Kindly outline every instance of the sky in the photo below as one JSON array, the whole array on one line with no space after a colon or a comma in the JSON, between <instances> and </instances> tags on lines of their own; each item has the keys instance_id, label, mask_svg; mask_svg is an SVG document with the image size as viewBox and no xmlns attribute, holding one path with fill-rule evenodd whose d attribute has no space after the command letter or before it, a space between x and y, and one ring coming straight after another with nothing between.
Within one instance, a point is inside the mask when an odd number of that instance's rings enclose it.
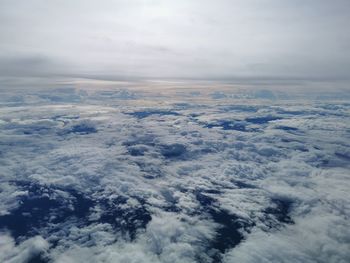
<instances>
[{"instance_id":1,"label":"sky","mask_svg":"<svg viewBox=\"0 0 350 263\"><path fill-rule=\"evenodd\" d=\"M260 80L292 82L299 81L334 82L350 83L350 15L350 2L346 0L292 0L288 1L272 0L194 0L190 1L150 0L103 0L99 1L83 0L54 0L50 1L40 0L0 0L0 84L17 83L30 78L44 79L50 82L74 78L99 79L99 80L180 79L238 81L253 81Z\"/></svg>"}]
</instances>

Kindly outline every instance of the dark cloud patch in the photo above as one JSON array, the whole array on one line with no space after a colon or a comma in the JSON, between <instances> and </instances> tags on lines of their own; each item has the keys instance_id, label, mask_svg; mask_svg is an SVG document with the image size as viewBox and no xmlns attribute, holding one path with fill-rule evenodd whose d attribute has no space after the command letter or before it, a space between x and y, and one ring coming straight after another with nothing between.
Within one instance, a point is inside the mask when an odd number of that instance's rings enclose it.
<instances>
[{"instance_id":1,"label":"dark cloud patch","mask_svg":"<svg viewBox=\"0 0 350 263\"><path fill-rule=\"evenodd\" d=\"M336 156L341 159L346 161L350 161L350 153L348 153L336 152L335 155Z\"/></svg>"},{"instance_id":2,"label":"dark cloud patch","mask_svg":"<svg viewBox=\"0 0 350 263\"><path fill-rule=\"evenodd\" d=\"M230 214L229 212L224 210L217 207L213 198L206 194L199 191L198 190L195 194L197 200L200 204L200 208L204 216L206 213L214 222L218 224L218 228L216 229L216 233L213 239L208 241L208 255L212 258L212 262L222 262L222 254L238 245L244 238L242 232L243 229L247 228L251 225L235 215Z\"/></svg>"},{"instance_id":3,"label":"dark cloud patch","mask_svg":"<svg viewBox=\"0 0 350 263\"><path fill-rule=\"evenodd\" d=\"M145 111L140 111L128 113L126 114L129 114L139 119L141 119L146 118L152 115L167 116L165 115L179 116L180 114L174 111L170 111L156 110L149 110Z\"/></svg>"},{"instance_id":4,"label":"dark cloud patch","mask_svg":"<svg viewBox=\"0 0 350 263\"><path fill-rule=\"evenodd\" d=\"M81 117L77 115L66 115L62 114L64 115L57 115L52 117L51 119L55 121L58 121L64 123L66 126L70 121L74 120L77 120Z\"/></svg>"},{"instance_id":5,"label":"dark cloud patch","mask_svg":"<svg viewBox=\"0 0 350 263\"><path fill-rule=\"evenodd\" d=\"M145 207L145 202L138 198L139 206L135 207L131 207L127 204L128 198L120 196L112 199L97 198L85 195L73 189L66 189L51 187L25 182L17 182L16 184L22 189L28 191L28 195L21 197L19 201L20 205L8 214L0 216L0 230L9 230L13 236L18 241L40 234L48 238L53 246L57 245L61 238L69 232L63 231L64 225L68 223L75 226L86 227L92 224L110 224L115 231L122 234L127 239L135 239L138 231L145 228L152 217ZM102 211L97 218L89 218L97 207ZM43 257L38 254L36 260L38 260Z\"/></svg>"},{"instance_id":6,"label":"dark cloud patch","mask_svg":"<svg viewBox=\"0 0 350 263\"><path fill-rule=\"evenodd\" d=\"M223 99L227 98L227 95L225 93L221 92L215 92L211 94L211 98L216 100Z\"/></svg>"},{"instance_id":7,"label":"dark cloud patch","mask_svg":"<svg viewBox=\"0 0 350 263\"><path fill-rule=\"evenodd\" d=\"M30 257L26 263L48 263L53 261L48 257L48 256L43 253L39 253L37 254L36 254Z\"/></svg>"},{"instance_id":8,"label":"dark cloud patch","mask_svg":"<svg viewBox=\"0 0 350 263\"><path fill-rule=\"evenodd\" d=\"M100 215L97 220L93 220L90 222L103 223L107 223L111 225L115 230L124 235L128 239L134 240L139 229L145 229L147 225L152 219L151 215L143 205L135 207L131 207L127 205L128 198L120 196L112 199L100 199L95 203L102 211Z\"/></svg>"},{"instance_id":9,"label":"dark cloud patch","mask_svg":"<svg viewBox=\"0 0 350 263\"><path fill-rule=\"evenodd\" d=\"M127 147L135 146L142 147L142 145L144 145L152 147L156 146L157 142L157 140L156 136L150 133L146 133L146 134L141 133L139 134L131 134L127 140L121 144Z\"/></svg>"},{"instance_id":10,"label":"dark cloud patch","mask_svg":"<svg viewBox=\"0 0 350 263\"><path fill-rule=\"evenodd\" d=\"M230 111L236 112L234 111L241 112L257 112L258 109L262 107L261 106L245 105L228 105L230 106L219 107L225 112L232 112Z\"/></svg>"},{"instance_id":11,"label":"dark cloud patch","mask_svg":"<svg viewBox=\"0 0 350 263\"><path fill-rule=\"evenodd\" d=\"M130 155L135 156L144 156L145 154L148 150L148 148L146 146L142 145L134 145L136 146L131 146L127 148Z\"/></svg>"},{"instance_id":12,"label":"dark cloud patch","mask_svg":"<svg viewBox=\"0 0 350 263\"><path fill-rule=\"evenodd\" d=\"M259 91L255 91L254 96L259 99L262 99L275 100L276 98L275 94L270 90L257 90Z\"/></svg>"},{"instance_id":13,"label":"dark cloud patch","mask_svg":"<svg viewBox=\"0 0 350 263\"><path fill-rule=\"evenodd\" d=\"M117 99L128 100L133 100L141 97L137 94L133 92L127 90L121 89L122 90L112 91L99 91L94 93L91 97L91 99L97 100L101 100L110 101Z\"/></svg>"},{"instance_id":14,"label":"dark cloud patch","mask_svg":"<svg viewBox=\"0 0 350 263\"><path fill-rule=\"evenodd\" d=\"M278 114L289 115L304 115L308 113L309 112L304 111L294 110L289 110L281 108L277 108L279 109L276 109L276 111Z\"/></svg>"},{"instance_id":15,"label":"dark cloud patch","mask_svg":"<svg viewBox=\"0 0 350 263\"><path fill-rule=\"evenodd\" d=\"M294 223L290 215L293 205L293 200L279 198L279 199L275 198L271 200L272 204L273 205L269 207L264 210L264 212L266 215L274 217L279 223L284 224L290 224ZM269 220L265 220L265 224L268 224ZM272 224L270 227L275 227L277 226Z\"/></svg>"},{"instance_id":16,"label":"dark cloud patch","mask_svg":"<svg viewBox=\"0 0 350 263\"><path fill-rule=\"evenodd\" d=\"M6 125L3 126L4 129L17 131L16 132L17 134L32 135L44 135L52 132L55 128L55 124L50 123L43 121L38 121L40 122L36 122L29 124L10 123Z\"/></svg>"},{"instance_id":17,"label":"dark cloud patch","mask_svg":"<svg viewBox=\"0 0 350 263\"><path fill-rule=\"evenodd\" d=\"M240 121L220 120L213 123L206 124L205 127L210 128L220 127L224 130L234 130L244 132L250 131L247 128L245 123L241 121Z\"/></svg>"},{"instance_id":18,"label":"dark cloud patch","mask_svg":"<svg viewBox=\"0 0 350 263\"><path fill-rule=\"evenodd\" d=\"M208 213L209 213L214 222L220 224L220 226L217 230L216 235L213 240L209 241L209 247L212 251L209 252L209 253L213 259L213 262L221 262L222 254L233 248L239 244L243 240L243 236L240 231L242 229L248 226L248 224L237 216L231 214L224 210L209 209Z\"/></svg>"},{"instance_id":19,"label":"dark cloud patch","mask_svg":"<svg viewBox=\"0 0 350 263\"><path fill-rule=\"evenodd\" d=\"M298 131L299 129L294 127L286 126L278 126L274 128L286 131Z\"/></svg>"},{"instance_id":20,"label":"dark cloud patch","mask_svg":"<svg viewBox=\"0 0 350 263\"><path fill-rule=\"evenodd\" d=\"M69 125L62 130L58 132L59 135L72 134L70 133L81 135L85 135L95 133L99 132L98 131L95 124L91 122L87 121L81 121L81 122L74 124Z\"/></svg>"},{"instance_id":21,"label":"dark cloud patch","mask_svg":"<svg viewBox=\"0 0 350 263\"><path fill-rule=\"evenodd\" d=\"M65 189L64 191L69 197L68 199L60 195L55 189L27 182L17 182L16 184L23 189L28 191L28 195L21 198L19 207L13 210L7 215L0 216L0 228L10 230L12 234L15 238L24 237L28 237L40 234L42 229L46 228L50 224L54 225L62 223L70 218L79 219L79 221L85 221L93 202L78 192L72 189Z\"/></svg>"},{"instance_id":22,"label":"dark cloud patch","mask_svg":"<svg viewBox=\"0 0 350 263\"><path fill-rule=\"evenodd\" d=\"M41 94L39 97L46 100L56 103L59 102L68 103L75 102L79 102L81 99L82 98L78 95L72 94L74 95L64 95L66 94L59 95Z\"/></svg>"},{"instance_id":23,"label":"dark cloud patch","mask_svg":"<svg viewBox=\"0 0 350 263\"><path fill-rule=\"evenodd\" d=\"M177 158L184 156L187 151L186 146L182 144L176 143L172 144L166 145L165 144L160 146L160 150L162 155L166 158L170 159Z\"/></svg>"},{"instance_id":24,"label":"dark cloud patch","mask_svg":"<svg viewBox=\"0 0 350 263\"><path fill-rule=\"evenodd\" d=\"M83 124L78 124L73 126L69 132L73 133L82 134L96 133L97 131L97 130L93 125L85 123L81 123Z\"/></svg>"},{"instance_id":25,"label":"dark cloud patch","mask_svg":"<svg viewBox=\"0 0 350 263\"><path fill-rule=\"evenodd\" d=\"M27 55L21 56L17 56L0 56L0 76L13 76L17 77L30 76L35 76L46 77L49 75L53 75L55 70L57 75L58 66L53 60L46 56L40 55Z\"/></svg>"},{"instance_id":26,"label":"dark cloud patch","mask_svg":"<svg viewBox=\"0 0 350 263\"><path fill-rule=\"evenodd\" d=\"M237 180L233 180L231 181L235 184L234 185L241 189L248 188L248 189L252 189L257 188L252 184L251 184L241 181Z\"/></svg>"},{"instance_id":27,"label":"dark cloud patch","mask_svg":"<svg viewBox=\"0 0 350 263\"><path fill-rule=\"evenodd\" d=\"M140 161L136 160L135 163L140 169L141 172L143 172L143 177L147 179L151 179L160 178L165 176L165 173L162 168L155 164L151 162Z\"/></svg>"},{"instance_id":28,"label":"dark cloud patch","mask_svg":"<svg viewBox=\"0 0 350 263\"><path fill-rule=\"evenodd\" d=\"M265 124L270 122L271 121L282 119L281 117L273 116L263 116L261 117L250 117L245 119L245 121L253 124Z\"/></svg>"}]
</instances>

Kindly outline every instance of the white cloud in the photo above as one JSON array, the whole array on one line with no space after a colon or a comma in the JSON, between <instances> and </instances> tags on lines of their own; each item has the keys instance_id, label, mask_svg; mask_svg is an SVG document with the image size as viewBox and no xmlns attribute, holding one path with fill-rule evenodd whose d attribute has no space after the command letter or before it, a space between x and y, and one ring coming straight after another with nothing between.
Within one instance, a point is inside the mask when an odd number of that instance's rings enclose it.
<instances>
[{"instance_id":1,"label":"white cloud","mask_svg":"<svg viewBox=\"0 0 350 263\"><path fill-rule=\"evenodd\" d=\"M24 241L16 246L14 239L9 235L5 233L0 233L0 258L1 262L8 263L19 263L26 262L30 260L34 257L42 254L45 255L45 252L48 250L49 246L48 242L40 236L36 236Z\"/></svg>"},{"instance_id":2,"label":"white cloud","mask_svg":"<svg viewBox=\"0 0 350 263\"><path fill-rule=\"evenodd\" d=\"M20 106L4 104L0 109L1 173L0 193L1 207L0 223L11 229L4 220L30 203L45 196L60 205L48 203L37 227L37 233L42 237L25 236L15 241L9 234L3 234L1 246L3 261L16 262L42 252L57 262L192 262L197 261L210 262L215 254L227 261L254 262L293 260L331 262L344 262L349 259L348 218L350 214L348 205L349 173L347 140L349 125L344 119L348 118L348 104L339 102L285 101L267 102L254 99L241 101L234 98L212 101L209 93L199 95L191 106L174 106L175 97L170 96L156 106L146 98L138 99L140 94L133 90L136 99L128 100L113 99L106 105L105 100L90 93L82 93L80 102L37 99L41 93L31 92L31 99ZM238 247L229 247L231 236L222 249L209 247L222 238L224 228L236 228L239 234ZM208 124L220 120L238 121L250 128L242 131L223 127L209 128ZM146 111L148 117L138 118L129 113ZM59 96L63 93L76 94L78 91L56 91L51 96ZM241 227L231 224L233 220L240 220ZM59 217L65 211L69 211L69 215ZM280 127L293 127L298 130L284 129ZM85 208L85 212L80 215L79 208ZM280 118L269 121L266 117ZM253 124L251 117L257 118Z\"/></svg>"}]
</instances>

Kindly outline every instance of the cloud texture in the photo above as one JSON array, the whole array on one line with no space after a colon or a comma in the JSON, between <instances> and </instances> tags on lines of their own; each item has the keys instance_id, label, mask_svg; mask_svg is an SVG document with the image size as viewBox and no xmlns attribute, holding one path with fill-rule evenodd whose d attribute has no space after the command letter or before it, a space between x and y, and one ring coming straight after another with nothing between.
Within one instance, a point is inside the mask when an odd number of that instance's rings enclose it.
<instances>
[{"instance_id":1,"label":"cloud texture","mask_svg":"<svg viewBox=\"0 0 350 263\"><path fill-rule=\"evenodd\" d=\"M1 234L0 253L2 262L26 262L31 259L46 262L316 262L346 262L350 260L349 219L349 121L349 105L343 100L303 100L290 98L275 100L281 93L263 90L252 92L217 90L207 94L191 90L176 90L175 95L147 93L132 89L108 90L89 90L59 89L54 91L8 92L3 98L1 104L0 136L1 148L0 218Z\"/></svg>"}]
</instances>

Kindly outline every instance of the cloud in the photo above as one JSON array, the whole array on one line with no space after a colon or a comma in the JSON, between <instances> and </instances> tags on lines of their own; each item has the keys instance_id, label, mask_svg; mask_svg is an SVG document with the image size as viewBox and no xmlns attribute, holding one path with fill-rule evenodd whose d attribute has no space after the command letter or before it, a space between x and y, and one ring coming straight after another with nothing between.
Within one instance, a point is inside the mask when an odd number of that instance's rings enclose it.
<instances>
[{"instance_id":1,"label":"cloud","mask_svg":"<svg viewBox=\"0 0 350 263\"><path fill-rule=\"evenodd\" d=\"M102 79L106 80L173 79L217 80L249 84L282 82L285 86L292 83L319 82L330 82L340 87L342 81L348 82L349 56L349 37L343 26L349 24L348 12L350 7L347 1L341 0L331 4L327 1L318 1L282 3L274 0L256 1L221 1L217 4L210 1L155 1L111 2L107 0L97 3L84 1L55 3L34 0L24 3L14 4L9 1L2 1L1 18L1 58L0 71L5 78L1 83L8 83L8 78L13 77L17 86L23 87L22 79L32 77L51 78L47 83L69 81L73 78Z\"/></svg>"},{"instance_id":2,"label":"cloud","mask_svg":"<svg viewBox=\"0 0 350 263\"><path fill-rule=\"evenodd\" d=\"M12 237L5 233L1 233L0 238L1 236L0 247L0 261L8 263L16 263L27 262L37 257L44 257L47 250L48 250L49 246L48 242L41 237L42 236L37 236L24 241L16 246L15 240Z\"/></svg>"},{"instance_id":3,"label":"cloud","mask_svg":"<svg viewBox=\"0 0 350 263\"><path fill-rule=\"evenodd\" d=\"M349 211L347 204L349 183L348 146L348 105L345 101L278 100L246 98L247 91L219 90L226 96L215 100L211 98L212 91L195 96L181 94L182 105L173 93L161 94L160 103L153 101L154 93L144 95L136 89L124 91L58 89L46 94L39 89L20 93L8 92L0 109L1 174L0 191L1 206L0 223L2 231L1 255L4 262L20 262L36 256L58 262L211 262L250 262L290 260L336 262L349 261L348 223ZM246 130L227 129L223 122L245 124ZM132 92L135 96L121 96ZM111 97L106 104L105 95ZM272 89L271 93L275 97L276 91ZM72 102L72 96L79 98ZM14 100L18 95L23 99Z\"/></svg>"},{"instance_id":4,"label":"cloud","mask_svg":"<svg viewBox=\"0 0 350 263\"><path fill-rule=\"evenodd\" d=\"M37 77L35 76L43 77L47 77L50 73L50 75L55 74L60 74L57 71L57 66L55 66L53 61L46 57L38 55L25 56L21 56L17 55L12 57L7 56L1 57L1 61L0 66L1 76L10 77Z\"/></svg>"}]
</instances>

